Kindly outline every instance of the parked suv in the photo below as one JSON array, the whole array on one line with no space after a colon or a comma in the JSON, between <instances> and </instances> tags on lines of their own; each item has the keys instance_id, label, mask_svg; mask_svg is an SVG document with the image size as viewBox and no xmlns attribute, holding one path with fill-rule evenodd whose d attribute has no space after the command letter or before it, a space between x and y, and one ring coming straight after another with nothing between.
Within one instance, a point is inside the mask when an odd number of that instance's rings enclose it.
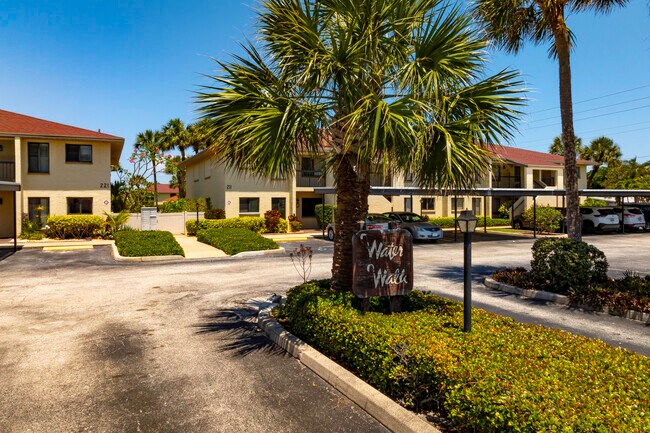
<instances>
[{"instance_id":1,"label":"parked suv","mask_svg":"<svg viewBox=\"0 0 650 433\"><path fill-rule=\"evenodd\" d=\"M639 208L635 207L624 206L623 219L624 219L623 226L626 231L636 231L644 229L646 226L646 221L643 213ZM619 217L620 222L621 208L619 207L614 208L614 210Z\"/></svg>"},{"instance_id":2,"label":"parked suv","mask_svg":"<svg viewBox=\"0 0 650 433\"><path fill-rule=\"evenodd\" d=\"M409 212L387 212L382 215L384 215L399 223L401 228L410 232L414 240L429 240L436 241L443 238L443 232L440 226L428 222L424 218L417 214Z\"/></svg>"},{"instance_id":3,"label":"parked suv","mask_svg":"<svg viewBox=\"0 0 650 433\"><path fill-rule=\"evenodd\" d=\"M626 204L626 208L628 205L632 207L637 208L643 213L645 221L645 230L650 230L650 203L629 203L631 204Z\"/></svg>"},{"instance_id":4,"label":"parked suv","mask_svg":"<svg viewBox=\"0 0 650 433\"><path fill-rule=\"evenodd\" d=\"M593 233L596 231L617 231L621 228L619 225L620 221L618 216L615 212L614 208L608 207L580 207L580 213L582 217L582 230L586 233Z\"/></svg>"}]
</instances>

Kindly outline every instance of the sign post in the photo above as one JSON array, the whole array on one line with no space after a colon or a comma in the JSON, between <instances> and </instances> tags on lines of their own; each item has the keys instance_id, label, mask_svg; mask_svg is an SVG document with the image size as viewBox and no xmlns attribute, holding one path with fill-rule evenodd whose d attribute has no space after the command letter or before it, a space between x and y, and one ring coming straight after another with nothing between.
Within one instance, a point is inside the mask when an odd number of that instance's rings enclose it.
<instances>
[{"instance_id":1,"label":"sign post","mask_svg":"<svg viewBox=\"0 0 650 433\"><path fill-rule=\"evenodd\" d=\"M399 229L386 231L374 230L359 231L353 238L353 292L358 298L365 299L374 296L391 296L391 312L398 311L401 297L409 293L413 287L413 261L412 238L409 231Z\"/></svg>"}]
</instances>

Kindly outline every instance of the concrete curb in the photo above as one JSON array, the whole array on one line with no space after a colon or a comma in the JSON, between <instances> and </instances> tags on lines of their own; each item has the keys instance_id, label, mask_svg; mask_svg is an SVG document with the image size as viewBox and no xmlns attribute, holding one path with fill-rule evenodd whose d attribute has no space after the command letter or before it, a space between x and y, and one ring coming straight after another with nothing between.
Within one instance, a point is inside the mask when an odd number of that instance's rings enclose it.
<instances>
[{"instance_id":1,"label":"concrete curb","mask_svg":"<svg viewBox=\"0 0 650 433\"><path fill-rule=\"evenodd\" d=\"M484 282L485 286L492 289L501 291L530 298L552 302L563 305L569 305L570 301L567 296L544 291L524 289L496 281L489 277L485 277ZM646 313L633 310L628 310L624 315L604 308L603 312L597 311L585 306L580 307L584 309L599 314L599 313L613 315L640 322L650 324L650 313Z\"/></svg>"},{"instance_id":2,"label":"concrete curb","mask_svg":"<svg viewBox=\"0 0 650 433\"><path fill-rule=\"evenodd\" d=\"M377 390L284 329L271 315L271 310L278 304L272 304L265 308L261 307L258 316L258 325L274 343L281 347L298 360L359 406L393 433L441 433L439 430L415 414L404 408Z\"/></svg>"},{"instance_id":3,"label":"concrete curb","mask_svg":"<svg viewBox=\"0 0 650 433\"><path fill-rule=\"evenodd\" d=\"M248 251L242 252L228 257L251 257L267 255L282 254L286 253L286 252L285 248L281 247L280 248L271 250L253 251Z\"/></svg>"},{"instance_id":4,"label":"concrete curb","mask_svg":"<svg viewBox=\"0 0 650 433\"><path fill-rule=\"evenodd\" d=\"M183 260L186 258L179 255L157 256L126 257L120 255L117 248L113 242L111 245L112 251L112 255L115 261L124 262L143 262L162 261Z\"/></svg>"}]
</instances>

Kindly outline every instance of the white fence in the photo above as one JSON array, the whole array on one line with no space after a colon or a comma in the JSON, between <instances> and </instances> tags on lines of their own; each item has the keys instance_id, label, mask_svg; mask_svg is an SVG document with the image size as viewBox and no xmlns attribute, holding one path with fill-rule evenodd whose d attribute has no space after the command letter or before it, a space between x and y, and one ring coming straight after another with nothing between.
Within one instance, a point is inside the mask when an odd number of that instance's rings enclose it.
<instances>
[{"instance_id":1,"label":"white fence","mask_svg":"<svg viewBox=\"0 0 650 433\"><path fill-rule=\"evenodd\" d=\"M189 220L193 220L197 218L197 212L162 213L158 212L156 219L156 229L160 231L169 231L174 234L186 234L185 222ZM142 213L131 213L126 225L135 229L140 230L142 225ZM204 213L199 211L198 215L199 219L204 218Z\"/></svg>"}]
</instances>

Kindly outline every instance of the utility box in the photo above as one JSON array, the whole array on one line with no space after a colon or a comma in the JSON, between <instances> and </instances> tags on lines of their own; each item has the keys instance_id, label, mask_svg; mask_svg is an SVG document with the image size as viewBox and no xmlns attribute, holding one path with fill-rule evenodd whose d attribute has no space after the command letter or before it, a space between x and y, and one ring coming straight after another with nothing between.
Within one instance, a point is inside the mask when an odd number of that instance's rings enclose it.
<instances>
[{"instance_id":1,"label":"utility box","mask_svg":"<svg viewBox=\"0 0 650 433\"><path fill-rule=\"evenodd\" d=\"M157 207L141 207L141 231L157 230Z\"/></svg>"}]
</instances>

